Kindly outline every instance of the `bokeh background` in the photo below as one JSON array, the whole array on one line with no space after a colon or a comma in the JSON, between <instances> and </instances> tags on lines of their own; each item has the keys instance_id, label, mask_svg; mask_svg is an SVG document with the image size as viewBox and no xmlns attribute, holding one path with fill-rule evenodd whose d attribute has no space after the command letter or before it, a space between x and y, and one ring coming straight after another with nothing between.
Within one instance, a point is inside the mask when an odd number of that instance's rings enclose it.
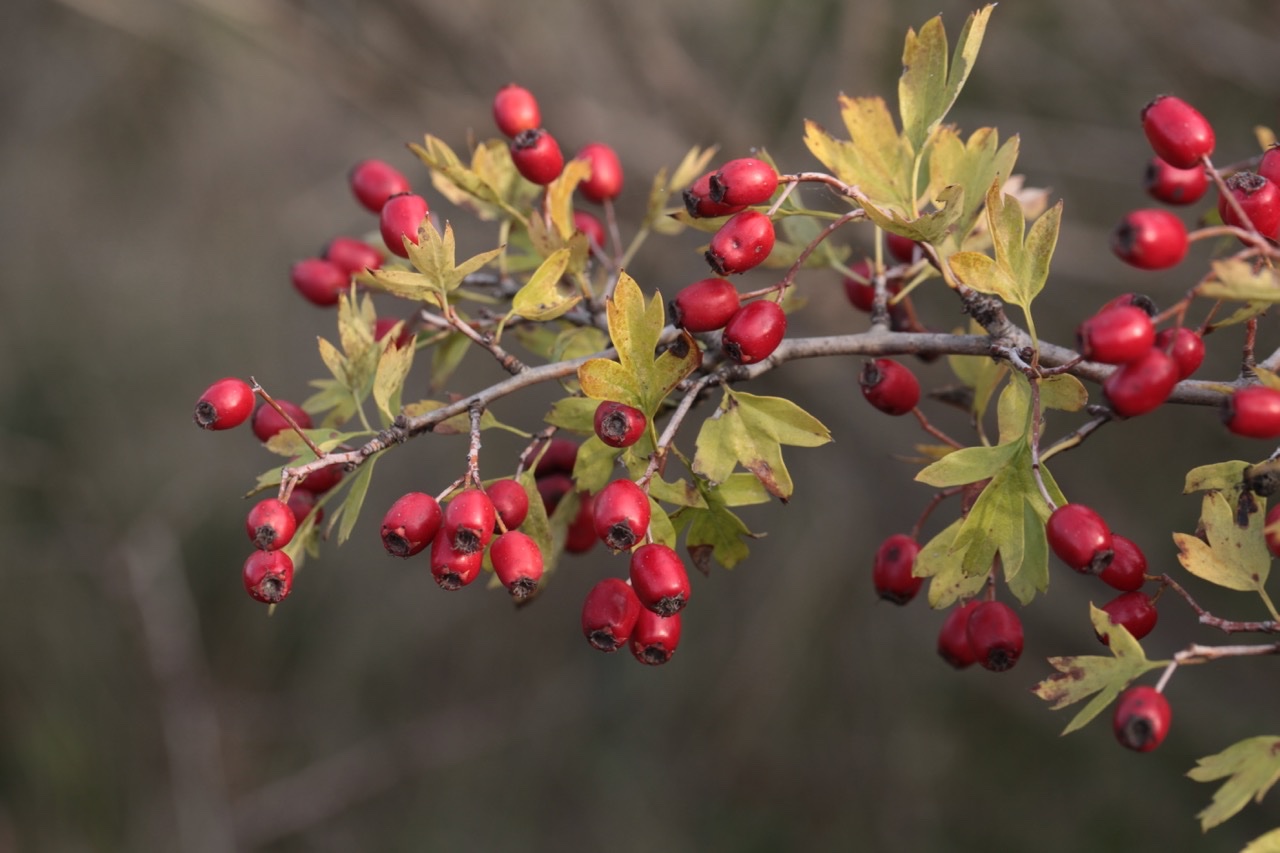
<instances>
[{"instance_id":1,"label":"bokeh background","mask_svg":"<svg viewBox=\"0 0 1280 853\"><path fill-rule=\"evenodd\" d=\"M213 378L252 374L287 398L323 372L312 338L333 333L334 315L302 303L288 286L287 267L337 234L365 232L372 222L347 195L344 173L359 158L385 157L427 185L404 144L430 131L456 146L492 134L488 103L498 86L515 79L541 96L545 122L568 148L599 139L618 149L631 180L621 202L624 230L642 206L649 175L699 143L736 157L762 144L791 169L814 165L800 141L804 117L837 126L836 93L895 95L903 32L941 10L954 35L972 3L949 0L677 0L509 3L504 0L8 0L0 6L0 702L0 851L782 850L1231 851L1280 822L1275 796L1204 837L1193 818L1213 791L1182 776L1195 760L1246 736L1276 732L1277 684L1267 661L1230 662L1180 673L1170 687L1175 730L1158 753L1140 757L1117 748L1104 720L1059 739L1067 714L1049 712L1030 693L1050 654L1096 652L1085 601L1107 594L1056 567L1052 592L1028 610L1024 662L1007 675L949 670L933 652L940 613L876 603L867 575L879 540L909 527L930 493L911 482L914 434L864 405L850 360L788 364L752 390L790 395L832 427L835 444L788 454L799 489L791 504L748 514L768 534L739 569L698 578L678 656L656 671L588 650L576 626L581 597L596 578L622 569L599 550L568 565L536 605L515 613L498 592L441 593L422 564L388 560L376 540L379 511L408 488L436 492L461 471L462 441L427 437L384 460L352 542L308 564L291 599L270 620L241 591L243 491L273 460L243 431L204 435L190 425L191 403ZM1168 303L1194 281L1205 250L1171 273L1138 275L1109 256L1105 235L1125 210L1145 204L1139 183L1147 152L1136 114L1154 93L1178 92L1215 122L1222 162L1255 154L1254 124L1280 125L1280 6L1269 0L1008 0L995 11L982 55L952 118L967 129L989 124L1022 135L1021 172L1066 200L1066 224L1038 324L1047 338L1068 339L1079 318L1122 289L1140 289ZM1184 471L1197 464L1270 452L1224 435L1211 411L1176 409L1110 427L1055 466L1067 495L1090 502L1146 549L1156 570L1176 569L1169 531L1193 528L1198 504L1179 494ZM651 241L631 270L643 285L669 290L705 274L695 236ZM862 328L833 276L810 276L796 335ZM1154 657L1215 636L1196 629L1180 601L1169 600L1147 645ZM502 402L501 418L534 429L546 400L536 393ZM1255 601L1203 590L1205 603L1240 619L1261 617ZM1215 337L1210 371L1231 376L1239 333ZM943 329L962 323L952 300L923 297L924 317ZM515 444L492 438L485 471L514 467ZM492 381L493 367L474 356L454 385ZM493 236L449 213L473 249L491 246ZM1260 332L1267 351L1280 341L1270 317ZM938 365L921 371L928 384L947 381Z\"/></svg>"}]
</instances>

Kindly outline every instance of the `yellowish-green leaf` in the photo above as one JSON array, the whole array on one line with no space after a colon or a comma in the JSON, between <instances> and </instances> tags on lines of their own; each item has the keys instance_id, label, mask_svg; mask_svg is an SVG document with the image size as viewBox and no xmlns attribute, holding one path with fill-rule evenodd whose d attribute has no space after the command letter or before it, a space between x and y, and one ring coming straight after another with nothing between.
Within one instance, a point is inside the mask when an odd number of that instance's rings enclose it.
<instances>
[{"instance_id":1,"label":"yellowish-green leaf","mask_svg":"<svg viewBox=\"0 0 1280 853\"><path fill-rule=\"evenodd\" d=\"M1226 259L1211 262L1213 277L1197 286L1194 292L1200 296L1234 301L1271 304L1280 301L1280 272L1266 266L1255 267L1248 260Z\"/></svg>"},{"instance_id":2,"label":"yellowish-green leaf","mask_svg":"<svg viewBox=\"0 0 1280 853\"><path fill-rule=\"evenodd\" d=\"M649 536L654 541L674 549L677 544L676 540L677 534L668 514L651 496L649 500L651 517L649 527Z\"/></svg>"},{"instance_id":3,"label":"yellowish-green leaf","mask_svg":"<svg viewBox=\"0 0 1280 853\"><path fill-rule=\"evenodd\" d=\"M1275 829L1251 841L1240 853L1280 853L1280 829Z\"/></svg>"},{"instance_id":4,"label":"yellowish-green leaf","mask_svg":"<svg viewBox=\"0 0 1280 853\"><path fill-rule=\"evenodd\" d=\"M916 151L921 151L933 130L950 110L970 73L980 48L990 14L994 8L994 3L974 12L968 18L957 42L954 58L948 64L948 43L940 15L923 25L918 35L913 29L908 31L903 53L903 72L899 79L899 100L905 135Z\"/></svg>"},{"instance_id":5,"label":"yellowish-green leaf","mask_svg":"<svg viewBox=\"0 0 1280 853\"><path fill-rule=\"evenodd\" d=\"M728 507L762 504L770 501L771 496L760 480L750 473L742 472L729 475L718 487L717 494L720 500Z\"/></svg>"},{"instance_id":6,"label":"yellowish-green leaf","mask_svg":"<svg viewBox=\"0 0 1280 853\"><path fill-rule=\"evenodd\" d=\"M948 357L949 366L964 385L973 390L972 414L979 420L984 416L995 390L1003 380L1008 370L1007 363L984 356L965 356L953 355ZM971 320L970 333L981 333L981 329Z\"/></svg>"},{"instance_id":7,"label":"yellowish-green leaf","mask_svg":"<svg viewBox=\"0 0 1280 853\"><path fill-rule=\"evenodd\" d=\"M950 453L921 471L915 477L916 481L940 488L945 488L979 482L989 478L1009 463L1020 450L1019 443L1010 442L992 447L969 447Z\"/></svg>"},{"instance_id":8,"label":"yellowish-green leaf","mask_svg":"<svg viewBox=\"0 0 1280 853\"><path fill-rule=\"evenodd\" d=\"M913 575L932 578L927 596L930 607L934 609L945 609L959 600L977 595L987 583L986 575L969 575L964 572L962 555L954 552L952 547L963 521L958 519L927 542L917 555L913 568Z\"/></svg>"},{"instance_id":9,"label":"yellowish-green leaf","mask_svg":"<svg viewBox=\"0 0 1280 853\"><path fill-rule=\"evenodd\" d=\"M695 485L684 479L669 483L658 476L654 476L650 482L650 494L655 500L663 501L676 506L703 508L707 507L706 501L701 492ZM757 483L751 476L745 475L753 483ZM769 495L765 494L764 501L768 500Z\"/></svg>"},{"instance_id":10,"label":"yellowish-green leaf","mask_svg":"<svg viewBox=\"0 0 1280 853\"><path fill-rule=\"evenodd\" d=\"M831 441L830 432L821 422L788 399L768 396L759 396L741 392L732 392L732 396L738 405L738 413L749 430L768 435L781 444L808 447L816 447Z\"/></svg>"},{"instance_id":11,"label":"yellowish-green leaf","mask_svg":"<svg viewBox=\"0 0 1280 853\"><path fill-rule=\"evenodd\" d=\"M348 540L361 511L368 489L374 465L380 457L375 456L367 459L353 478L344 501L334 513L333 517L335 521L341 513L341 521L337 533L337 544L342 545Z\"/></svg>"},{"instance_id":12,"label":"yellowish-green leaf","mask_svg":"<svg viewBox=\"0 0 1280 853\"><path fill-rule=\"evenodd\" d=\"M886 103L879 97L852 98L842 95L839 100L842 118L852 143L836 140L814 122L807 120L805 142L814 156L846 183L857 186L876 206L893 208L900 214L915 217L915 200L912 196L912 176L914 168L914 152L908 142L900 137Z\"/></svg>"},{"instance_id":13,"label":"yellowish-green leaf","mask_svg":"<svg viewBox=\"0 0 1280 853\"><path fill-rule=\"evenodd\" d=\"M608 400L619 402L638 408L643 408L640 391L636 386L634 375L625 369L619 362L596 357L579 366L578 379L584 394L595 401Z\"/></svg>"},{"instance_id":14,"label":"yellowish-green leaf","mask_svg":"<svg viewBox=\"0 0 1280 853\"><path fill-rule=\"evenodd\" d=\"M1183 494L1190 494L1198 491L1217 490L1223 491L1240 489L1244 472L1251 464L1247 462L1236 460L1197 467L1186 474Z\"/></svg>"},{"instance_id":15,"label":"yellowish-green leaf","mask_svg":"<svg viewBox=\"0 0 1280 853\"><path fill-rule=\"evenodd\" d=\"M1201 522L1207 542L1191 535L1174 533L1174 540L1179 549L1179 562L1191 573L1214 584L1238 591L1262 591L1269 573L1270 559L1263 536L1264 514L1256 501L1252 505L1253 510L1247 514L1245 527L1238 524L1237 508L1223 493L1215 490L1207 492L1202 500Z\"/></svg>"},{"instance_id":16,"label":"yellowish-green leaf","mask_svg":"<svg viewBox=\"0 0 1280 853\"><path fill-rule=\"evenodd\" d=\"M317 339L321 358L335 379L346 388L351 389L351 384L348 369L347 360L337 348L326 339L318 337Z\"/></svg>"},{"instance_id":17,"label":"yellowish-green leaf","mask_svg":"<svg viewBox=\"0 0 1280 853\"><path fill-rule=\"evenodd\" d=\"M981 127L964 142L955 127L943 126L936 130L930 148L929 164L931 196L937 196L947 187L955 186L970 189L965 194L952 229L944 240L934 242L944 259L960 249L965 240L978 224L985 202L984 189L996 183L1003 183L1011 176L1019 151L1019 140L1016 134L1000 145L997 129Z\"/></svg>"},{"instance_id":18,"label":"yellowish-green leaf","mask_svg":"<svg viewBox=\"0 0 1280 853\"><path fill-rule=\"evenodd\" d=\"M1205 831L1224 822L1236 814L1251 800L1259 803L1280 777L1280 736L1260 736L1239 741L1218 754L1199 759L1196 767L1186 774L1199 783L1227 779L1215 793L1209 806L1197 815Z\"/></svg>"},{"instance_id":19,"label":"yellowish-green leaf","mask_svg":"<svg viewBox=\"0 0 1280 853\"><path fill-rule=\"evenodd\" d=\"M544 420L548 423L558 427L578 434L587 435L594 435L594 414L600 404L598 400L581 397L566 397L555 402Z\"/></svg>"},{"instance_id":20,"label":"yellowish-green leaf","mask_svg":"<svg viewBox=\"0 0 1280 853\"><path fill-rule=\"evenodd\" d=\"M539 267L513 298L511 313L534 321L541 322L558 318L570 310L583 298L572 286L562 280L570 258L570 249L562 248L550 255Z\"/></svg>"},{"instance_id":21,"label":"yellowish-green leaf","mask_svg":"<svg viewBox=\"0 0 1280 853\"><path fill-rule=\"evenodd\" d=\"M949 263L953 273L962 283L979 292L994 295L1008 302L1016 303L1017 285L1009 271L999 266L993 258L978 252L966 251L951 255Z\"/></svg>"},{"instance_id":22,"label":"yellowish-green leaf","mask_svg":"<svg viewBox=\"0 0 1280 853\"><path fill-rule=\"evenodd\" d=\"M694 473L704 478L714 486L726 480L737 466L737 456L730 440L730 424L726 414L727 394L725 402L712 416L705 419L702 424L696 442L696 453L692 466Z\"/></svg>"},{"instance_id":23,"label":"yellowish-green leaf","mask_svg":"<svg viewBox=\"0 0 1280 853\"><path fill-rule=\"evenodd\" d=\"M1254 371L1261 385L1276 390L1280 390L1280 376L1273 372L1260 366L1255 366Z\"/></svg>"},{"instance_id":24,"label":"yellowish-green leaf","mask_svg":"<svg viewBox=\"0 0 1280 853\"><path fill-rule=\"evenodd\" d=\"M317 458L297 432L291 429L285 429L270 438L264 445L269 451L278 455L299 459L294 465ZM340 432L327 428L303 429L304 434L325 453L329 452L350 441L369 437L371 433L364 431Z\"/></svg>"},{"instance_id":25,"label":"yellowish-green leaf","mask_svg":"<svg viewBox=\"0 0 1280 853\"><path fill-rule=\"evenodd\" d=\"M598 491L611 479L616 466L616 460L622 451L604 444L597 436L593 435L580 445L572 475L577 489L594 493Z\"/></svg>"},{"instance_id":26,"label":"yellowish-green leaf","mask_svg":"<svg viewBox=\"0 0 1280 853\"><path fill-rule=\"evenodd\" d=\"M419 272L397 268L388 268L359 273L354 276L355 280L373 289L415 302L433 300L438 304L439 289L435 282Z\"/></svg>"},{"instance_id":27,"label":"yellowish-green leaf","mask_svg":"<svg viewBox=\"0 0 1280 853\"><path fill-rule=\"evenodd\" d=\"M415 351L413 346L398 347L389 343L383 349L376 370L373 389L374 400L385 420L385 425L389 425L399 413L401 394L405 381L412 366ZM394 330L383 340L394 341L396 332Z\"/></svg>"},{"instance_id":28,"label":"yellowish-green leaf","mask_svg":"<svg viewBox=\"0 0 1280 853\"><path fill-rule=\"evenodd\" d=\"M471 340L461 333L451 333L432 348L431 361L430 389L434 392L443 388L472 347Z\"/></svg>"},{"instance_id":29,"label":"yellowish-green leaf","mask_svg":"<svg viewBox=\"0 0 1280 853\"><path fill-rule=\"evenodd\" d=\"M590 177L591 167L589 160L575 159L566 163L560 175L546 187L547 205L554 228L562 240L568 241L577 229L573 222L573 193L579 184Z\"/></svg>"},{"instance_id":30,"label":"yellowish-green leaf","mask_svg":"<svg viewBox=\"0 0 1280 853\"><path fill-rule=\"evenodd\" d=\"M1077 378L1069 374L1059 374L1038 379L1042 409L1052 409L1071 412L1081 411L1088 402L1088 392Z\"/></svg>"}]
</instances>

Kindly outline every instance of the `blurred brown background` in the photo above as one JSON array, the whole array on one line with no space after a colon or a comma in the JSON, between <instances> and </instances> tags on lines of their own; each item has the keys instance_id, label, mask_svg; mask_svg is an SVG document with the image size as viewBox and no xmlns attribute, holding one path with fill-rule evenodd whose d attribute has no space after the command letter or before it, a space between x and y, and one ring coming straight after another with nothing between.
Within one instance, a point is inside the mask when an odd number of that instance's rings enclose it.
<instances>
[{"instance_id":1,"label":"blurred brown background","mask_svg":"<svg viewBox=\"0 0 1280 853\"><path fill-rule=\"evenodd\" d=\"M952 672L933 653L940 613L876 603L869 582L870 556L884 535L907 529L929 496L899 460L917 439L858 400L853 362L790 364L751 390L792 395L834 429L834 445L789 453L798 495L748 518L768 534L739 569L698 578L680 653L657 671L589 651L577 628L580 598L596 577L622 569L599 550L567 566L536 606L515 613L497 592L441 593L423 565L389 561L375 539L380 509L409 487L436 492L461 470L462 443L427 437L384 460L353 542L306 566L292 599L270 620L241 591L243 491L272 460L244 431L203 435L189 423L193 399L215 377L252 374L287 398L323 371L311 339L333 333L333 315L300 302L287 283L287 267L334 235L371 227L345 190L345 170L361 157L386 157L427 186L403 144L431 131L455 145L492 133L488 102L499 85L515 79L540 95L546 123L569 149L596 138L614 144L629 172L624 219L641 207L649 175L694 144L720 143L727 157L762 144L791 169L813 166L799 139L805 116L836 126L836 93L895 95L903 32L941 10L953 35L972 6L951 0L574 2L277 0L6 0L0 9L0 418L5 458L0 467L0 851L740 850L1231 851L1280 821L1276 796L1202 838L1193 817L1213 791L1181 777L1196 759L1252 734L1275 733L1276 682L1265 662L1234 662L1180 673L1171 686L1175 730L1157 755L1137 756L1117 748L1104 720L1061 740L1066 713L1051 714L1027 690L1048 672L1047 654L1096 653L1084 601L1110 597L1055 566L1054 589L1026 613L1027 654L1012 673ZM1067 339L1081 315L1123 289L1140 288L1167 303L1196 279L1194 264L1160 276L1132 273L1109 256L1105 234L1126 209L1146 205L1138 183L1147 154L1136 113L1154 93L1178 92L1216 123L1221 162L1256 154L1252 125L1278 125L1280 7L1270 0L1010 1L996 9L981 59L952 117L969 130L988 123L1022 135L1021 171L1066 200L1066 225L1038 324L1047 338ZM1194 527L1197 502L1177 494L1191 465L1270 452L1223 436L1211 412L1181 409L1110 427L1054 469L1068 495L1091 503L1146 548L1156 570L1174 568L1169 531ZM651 241L632 271L644 286L669 289L706 274L691 237ZM860 329L833 276L811 276L794 334ZM1216 636L1198 631L1173 599L1147 645L1153 657ZM505 400L498 416L533 429L544 395ZM1204 602L1240 619L1261 617L1253 601L1205 592ZM944 329L962 322L951 300L924 298L923 313ZM1239 334L1223 333L1212 370L1229 376ZM492 438L487 473L510 463L516 444ZM476 249L494 238L449 212ZM493 368L473 356L466 382L491 381ZM1268 319L1262 345L1280 342Z\"/></svg>"}]
</instances>

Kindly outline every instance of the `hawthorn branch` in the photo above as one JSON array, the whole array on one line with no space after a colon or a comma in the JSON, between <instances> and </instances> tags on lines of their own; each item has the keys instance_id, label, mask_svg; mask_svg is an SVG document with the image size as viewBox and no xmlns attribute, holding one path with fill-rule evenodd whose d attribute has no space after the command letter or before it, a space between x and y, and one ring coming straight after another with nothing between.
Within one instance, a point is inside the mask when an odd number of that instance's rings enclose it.
<instances>
[{"instance_id":1,"label":"hawthorn branch","mask_svg":"<svg viewBox=\"0 0 1280 853\"><path fill-rule=\"evenodd\" d=\"M1280 623L1274 620L1252 621L1239 621L1223 619L1214 615L1206 610L1191 596L1189 592L1168 574L1163 574L1158 578L1164 587L1171 589L1186 601L1189 606L1196 612L1200 624L1216 628L1226 633L1280 633Z\"/></svg>"},{"instance_id":2,"label":"hawthorn branch","mask_svg":"<svg viewBox=\"0 0 1280 853\"><path fill-rule=\"evenodd\" d=\"M718 373L710 373L691 384L670 418L663 432L660 436L644 473L637 483L647 494L650 481L661 466L678 429L696 401L706 387L723 379Z\"/></svg>"},{"instance_id":3,"label":"hawthorn branch","mask_svg":"<svg viewBox=\"0 0 1280 853\"><path fill-rule=\"evenodd\" d=\"M1162 692L1168 681L1179 666L1194 665L1232 657L1266 656L1280 653L1280 642L1270 644L1218 646L1209 646L1193 644L1175 654L1163 673L1155 688L1158 692Z\"/></svg>"},{"instance_id":4,"label":"hawthorn branch","mask_svg":"<svg viewBox=\"0 0 1280 853\"><path fill-rule=\"evenodd\" d=\"M528 368L520 359L508 352L497 343L491 335L481 333L464 320L453 310L449 309L446 316L438 316L424 308L419 313L421 323L437 328L451 328L459 332L490 353L498 362L502 368L513 375L517 375Z\"/></svg>"}]
</instances>

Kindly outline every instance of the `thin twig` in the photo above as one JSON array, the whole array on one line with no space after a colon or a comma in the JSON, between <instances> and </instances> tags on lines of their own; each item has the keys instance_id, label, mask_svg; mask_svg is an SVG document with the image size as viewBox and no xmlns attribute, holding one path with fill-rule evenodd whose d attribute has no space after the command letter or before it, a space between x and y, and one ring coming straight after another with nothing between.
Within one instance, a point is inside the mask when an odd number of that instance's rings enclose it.
<instances>
[{"instance_id":1,"label":"thin twig","mask_svg":"<svg viewBox=\"0 0 1280 853\"><path fill-rule=\"evenodd\" d=\"M930 435L943 442L954 449L964 449L965 445L954 439L949 436L930 422L921 409L918 406L912 409L912 413L918 421L921 427Z\"/></svg>"},{"instance_id":2,"label":"thin twig","mask_svg":"<svg viewBox=\"0 0 1280 853\"><path fill-rule=\"evenodd\" d=\"M685 393L659 438L644 474L638 481L638 485L647 493L652 478L659 470L678 429L702 391L710 384L723 379L719 374L713 373L705 376L693 383Z\"/></svg>"},{"instance_id":3,"label":"thin twig","mask_svg":"<svg viewBox=\"0 0 1280 853\"><path fill-rule=\"evenodd\" d=\"M447 316L441 317L424 308L418 314L423 324L439 328L453 328L489 352L499 363L502 368L513 375L517 375L528 369L522 361L502 348L490 335L481 333L460 317L451 307L448 311Z\"/></svg>"},{"instance_id":4,"label":"thin twig","mask_svg":"<svg viewBox=\"0 0 1280 853\"><path fill-rule=\"evenodd\" d=\"M250 381L251 389L276 411L317 457L322 457L324 453L306 434L301 427L291 415L259 384L255 378L251 376Z\"/></svg>"},{"instance_id":5,"label":"thin twig","mask_svg":"<svg viewBox=\"0 0 1280 853\"><path fill-rule=\"evenodd\" d=\"M1254 621L1243 621L1229 620L1218 617L1207 611L1191 596L1189 592L1168 574L1163 574L1158 577L1163 586L1172 590L1185 600L1197 615L1201 624L1219 629L1225 633L1280 633L1280 623L1274 620Z\"/></svg>"}]
</instances>

